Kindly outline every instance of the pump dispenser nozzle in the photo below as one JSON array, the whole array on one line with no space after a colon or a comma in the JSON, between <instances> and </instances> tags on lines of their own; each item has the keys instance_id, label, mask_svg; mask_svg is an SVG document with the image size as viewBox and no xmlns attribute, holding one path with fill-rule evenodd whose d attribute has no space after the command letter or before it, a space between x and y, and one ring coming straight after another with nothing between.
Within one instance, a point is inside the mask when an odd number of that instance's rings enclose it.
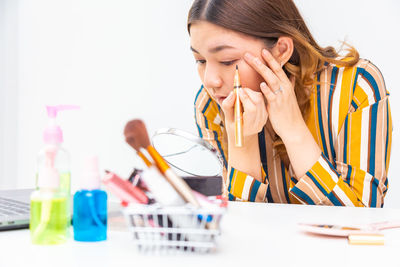
<instances>
[{"instance_id":1,"label":"pump dispenser nozzle","mask_svg":"<svg viewBox=\"0 0 400 267\"><path fill-rule=\"evenodd\" d=\"M100 180L101 180L99 171L98 162L98 158L95 156L89 156L85 159L84 164L84 168L82 173L81 188L82 189L91 190L100 189Z\"/></svg>"},{"instance_id":2,"label":"pump dispenser nozzle","mask_svg":"<svg viewBox=\"0 0 400 267\"><path fill-rule=\"evenodd\" d=\"M49 123L47 127L45 129L43 134L44 142L47 144L52 144L54 143L59 144L63 142L63 134L61 129L56 123L56 118L59 111L77 109L79 109L79 106L73 105L59 105L55 106L46 106L49 119Z\"/></svg>"}]
</instances>

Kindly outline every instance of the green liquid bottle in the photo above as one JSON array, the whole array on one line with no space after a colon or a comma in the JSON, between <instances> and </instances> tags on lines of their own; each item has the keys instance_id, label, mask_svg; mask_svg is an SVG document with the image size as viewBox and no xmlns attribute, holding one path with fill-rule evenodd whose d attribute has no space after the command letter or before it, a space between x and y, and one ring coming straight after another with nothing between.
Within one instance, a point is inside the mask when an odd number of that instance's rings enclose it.
<instances>
[{"instance_id":1,"label":"green liquid bottle","mask_svg":"<svg viewBox=\"0 0 400 267\"><path fill-rule=\"evenodd\" d=\"M70 172L62 172L64 173L60 173L60 187L59 187L62 193L64 193L67 198L66 203L67 201L67 205L68 223L68 227L72 226L71 225L72 217L72 207L71 188L71 177Z\"/></svg>"},{"instance_id":2,"label":"green liquid bottle","mask_svg":"<svg viewBox=\"0 0 400 267\"><path fill-rule=\"evenodd\" d=\"M30 225L31 239L33 244L49 245L62 243L66 241L69 235L69 229L71 216L69 211L70 207L69 200L69 194L65 188L61 187L61 181L62 173L60 173L56 165L56 159L59 155L59 147L52 145L47 145L42 151L41 155L43 155L37 177L37 189L31 194Z\"/></svg>"},{"instance_id":3,"label":"green liquid bottle","mask_svg":"<svg viewBox=\"0 0 400 267\"><path fill-rule=\"evenodd\" d=\"M60 145L63 143L63 132L56 122L56 118L59 111L69 110L78 108L77 106L67 105L60 105L56 106L46 106L49 122L43 133L43 137L45 145L38 155L36 183L36 189L31 196L31 214L30 223L31 239L34 244L57 244L65 242L68 238L71 221L71 201L70 192L71 178L69 165L70 161L69 153Z\"/></svg>"},{"instance_id":4,"label":"green liquid bottle","mask_svg":"<svg viewBox=\"0 0 400 267\"><path fill-rule=\"evenodd\" d=\"M31 212L30 225L31 239L33 244L47 245L64 243L68 237L68 232L70 221L68 210L69 206L67 196L57 190L46 189L33 192L31 198Z\"/></svg>"}]
</instances>

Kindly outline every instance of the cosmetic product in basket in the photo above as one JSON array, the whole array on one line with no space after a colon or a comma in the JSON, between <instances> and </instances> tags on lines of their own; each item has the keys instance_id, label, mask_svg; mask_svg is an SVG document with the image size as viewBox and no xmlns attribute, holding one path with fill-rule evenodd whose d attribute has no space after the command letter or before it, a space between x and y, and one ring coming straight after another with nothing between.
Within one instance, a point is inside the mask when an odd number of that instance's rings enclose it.
<instances>
[{"instance_id":1,"label":"cosmetic product in basket","mask_svg":"<svg viewBox=\"0 0 400 267\"><path fill-rule=\"evenodd\" d=\"M172 206L154 205L130 205L123 210L128 225L130 225L134 240L139 250L146 253L150 253L159 251L167 253L171 251L188 252L198 252L202 253L211 252L216 248L216 242L220 232L220 221L226 209L220 198L213 201L203 200L207 203L205 207L197 208L191 205ZM149 176L150 180L156 179L157 174L160 180L164 180L160 173L153 174L144 170L144 177ZM212 227L206 227L206 225L212 225Z\"/></svg>"},{"instance_id":2,"label":"cosmetic product in basket","mask_svg":"<svg viewBox=\"0 0 400 267\"><path fill-rule=\"evenodd\" d=\"M160 173L155 167L151 167L142 173L142 177L145 181L149 188L155 200L160 204L164 206L181 206L186 204L185 200L184 200Z\"/></svg>"},{"instance_id":3,"label":"cosmetic product in basket","mask_svg":"<svg viewBox=\"0 0 400 267\"><path fill-rule=\"evenodd\" d=\"M135 168L134 168L128 179L129 182L133 185L137 187L143 191L143 192L147 192L149 191L148 187L144 181L141 177L141 172L142 174L143 170Z\"/></svg>"},{"instance_id":4,"label":"cosmetic product in basket","mask_svg":"<svg viewBox=\"0 0 400 267\"><path fill-rule=\"evenodd\" d=\"M180 210L187 203L176 190L164 177L155 166L152 166L140 174L148 186L156 201L163 207L168 207L172 209L175 207ZM183 233L192 229L202 228L209 229L211 224L207 222L208 214L206 215L207 219L201 215L201 208L191 206L192 207L191 215L170 214L166 215L167 221L167 225L158 217L159 226L164 227L179 228ZM189 242L203 242L205 237L203 235L195 233L187 233L182 236L182 240ZM193 210L199 210L200 212L197 217L193 217L195 213ZM168 239L173 241L174 236L168 233ZM154 220L150 220L148 221L154 222ZM137 221L135 226L138 226ZM198 195L202 194L197 193Z\"/></svg>"},{"instance_id":5,"label":"cosmetic product in basket","mask_svg":"<svg viewBox=\"0 0 400 267\"><path fill-rule=\"evenodd\" d=\"M106 192L100 189L100 176L98 168L98 162L97 157L90 157L85 160L84 170L81 176L80 185L81 190L77 191L74 196L73 207L73 221L74 239L77 241L91 242L107 240L107 196Z\"/></svg>"},{"instance_id":6,"label":"cosmetic product in basket","mask_svg":"<svg viewBox=\"0 0 400 267\"><path fill-rule=\"evenodd\" d=\"M138 154L143 160L147 166L151 166L151 162L144 156L142 149L145 149L154 161L155 164L159 170L167 180L182 197L186 202L190 203L196 207L200 207L199 203L196 198L193 194L190 188L184 180L173 172L173 171L167 163L157 151L150 143L150 140L147 132L146 127L143 121L136 119L128 122L125 127L124 132L125 138L127 143L136 150Z\"/></svg>"},{"instance_id":7,"label":"cosmetic product in basket","mask_svg":"<svg viewBox=\"0 0 400 267\"><path fill-rule=\"evenodd\" d=\"M121 178L116 174L112 172L107 172L102 181L105 186L106 186L108 190L120 199L123 206L127 206L130 203L149 204L149 199L145 193L140 189L132 184L128 181Z\"/></svg>"}]
</instances>

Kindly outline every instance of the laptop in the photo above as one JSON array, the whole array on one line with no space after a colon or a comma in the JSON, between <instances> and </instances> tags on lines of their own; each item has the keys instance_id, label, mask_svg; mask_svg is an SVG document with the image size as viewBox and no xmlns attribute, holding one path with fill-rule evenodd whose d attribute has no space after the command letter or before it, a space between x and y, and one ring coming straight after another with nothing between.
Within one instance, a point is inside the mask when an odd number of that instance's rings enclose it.
<instances>
[{"instance_id":1,"label":"laptop","mask_svg":"<svg viewBox=\"0 0 400 267\"><path fill-rule=\"evenodd\" d=\"M29 227L30 213L30 195L33 191L33 189L19 189L15 190L0 190L0 231L6 230L27 228Z\"/></svg>"}]
</instances>

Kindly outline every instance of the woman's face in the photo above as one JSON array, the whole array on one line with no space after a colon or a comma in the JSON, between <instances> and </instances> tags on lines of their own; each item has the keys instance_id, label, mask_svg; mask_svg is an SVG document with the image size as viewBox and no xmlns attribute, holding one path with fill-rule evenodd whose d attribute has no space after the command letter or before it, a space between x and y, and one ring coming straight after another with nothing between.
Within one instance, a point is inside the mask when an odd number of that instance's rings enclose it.
<instances>
[{"instance_id":1,"label":"woman's face","mask_svg":"<svg viewBox=\"0 0 400 267\"><path fill-rule=\"evenodd\" d=\"M260 91L260 84L263 80L261 76L249 65L246 62L243 57L247 51L260 58L262 49L266 47L265 43L259 39L226 29L210 23L201 21L191 25L190 30L191 46L198 68L199 75L204 86L212 97L220 105L233 89L234 76L236 64L238 65L242 86L256 91Z\"/></svg>"}]
</instances>

